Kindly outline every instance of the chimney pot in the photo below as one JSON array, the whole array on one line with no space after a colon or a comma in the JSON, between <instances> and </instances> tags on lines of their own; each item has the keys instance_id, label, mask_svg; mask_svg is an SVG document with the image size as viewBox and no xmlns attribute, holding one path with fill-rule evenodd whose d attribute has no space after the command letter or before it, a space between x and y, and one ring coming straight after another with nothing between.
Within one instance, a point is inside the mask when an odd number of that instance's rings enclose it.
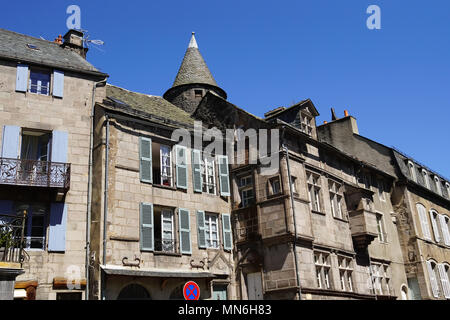
<instances>
[{"instance_id":1,"label":"chimney pot","mask_svg":"<svg viewBox=\"0 0 450 320\"><path fill-rule=\"evenodd\" d=\"M347 116L348 118L349 114L348 110L344 110L344 114L346 118Z\"/></svg>"},{"instance_id":2,"label":"chimney pot","mask_svg":"<svg viewBox=\"0 0 450 320\"><path fill-rule=\"evenodd\" d=\"M327 124L327 121L324 121L324 124Z\"/></svg>"}]
</instances>

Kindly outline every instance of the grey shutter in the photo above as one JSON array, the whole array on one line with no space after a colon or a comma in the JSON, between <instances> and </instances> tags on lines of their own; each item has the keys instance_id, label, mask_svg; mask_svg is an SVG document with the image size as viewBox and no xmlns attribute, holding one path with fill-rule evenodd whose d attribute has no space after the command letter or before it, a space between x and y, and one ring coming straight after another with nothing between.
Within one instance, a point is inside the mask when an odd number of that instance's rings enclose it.
<instances>
[{"instance_id":1,"label":"grey shutter","mask_svg":"<svg viewBox=\"0 0 450 320\"><path fill-rule=\"evenodd\" d=\"M53 77L53 96L63 98L64 86L64 71L54 70Z\"/></svg>"},{"instance_id":2,"label":"grey shutter","mask_svg":"<svg viewBox=\"0 0 450 320\"><path fill-rule=\"evenodd\" d=\"M203 211L198 210L197 213L197 217L198 237L198 244L199 248L206 248L206 244L205 227L205 212Z\"/></svg>"},{"instance_id":3,"label":"grey shutter","mask_svg":"<svg viewBox=\"0 0 450 320\"><path fill-rule=\"evenodd\" d=\"M154 251L154 225L153 220L154 222L153 211L153 204L149 203L141 203L140 206L140 249L143 251Z\"/></svg>"},{"instance_id":4,"label":"grey shutter","mask_svg":"<svg viewBox=\"0 0 450 320\"><path fill-rule=\"evenodd\" d=\"M448 226L446 222L445 216L441 214L438 214L441 228L443 235L445 245L450 245L450 237L449 230Z\"/></svg>"},{"instance_id":5,"label":"grey shutter","mask_svg":"<svg viewBox=\"0 0 450 320\"><path fill-rule=\"evenodd\" d=\"M438 264L438 268L441 282L445 298L450 298L450 286L449 282L448 275L445 269L445 265L443 264Z\"/></svg>"},{"instance_id":6,"label":"grey shutter","mask_svg":"<svg viewBox=\"0 0 450 320\"><path fill-rule=\"evenodd\" d=\"M52 134L52 141L51 160L52 162L67 163L68 138L68 134L67 132L59 131L53 131Z\"/></svg>"},{"instance_id":7,"label":"grey shutter","mask_svg":"<svg viewBox=\"0 0 450 320\"><path fill-rule=\"evenodd\" d=\"M28 65L20 64L19 63L17 67L16 84L16 91L21 92L25 92L27 91L28 77Z\"/></svg>"},{"instance_id":8,"label":"grey shutter","mask_svg":"<svg viewBox=\"0 0 450 320\"><path fill-rule=\"evenodd\" d=\"M230 215L228 214L223 213L222 216L222 225L224 249L227 250L231 251L233 245L232 241L232 237L231 222Z\"/></svg>"},{"instance_id":9,"label":"grey shutter","mask_svg":"<svg viewBox=\"0 0 450 320\"><path fill-rule=\"evenodd\" d=\"M203 180L202 182L201 162L202 164L201 156L201 152L198 150L192 150L192 162L193 180L193 184L194 192L202 192L202 186Z\"/></svg>"},{"instance_id":10,"label":"grey shutter","mask_svg":"<svg viewBox=\"0 0 450 320\"><path fill-rule=\"evenodd\" d=\"M192 252L191 245L190 224L190 215L189 210L184 209L180 208L179 211L179 221L180 243L180 249L181 253L186 254L191 254Z\"/></svg>"},{"instance_id":11,"label":"grey shutter","mask_svg":"<svg viewBox=\"0 0 450 320\"><path fill-rule=\"evenodd\" d=\"M440 236L438 227L437 222L435 218L432 210L430 210L429 213L430 219L432 224L433 234L434 232L435 241L438 242L440 241Z\"/></svg>"},{"instance_id":12,"label":"grey shutter","mask_svg":"<svg viewBox=\"0 0 450 320\"><path fill-rule=\"evenodd\" d=\"M144 137L140 137L139 140L140 162L140 180L143 182L152 183L152 140L148 138Z\"/></svg>"},{"instance_id":13,"label":"grey shutter","mask_svg":"<svg viewBox=\"0 0 450 320\"><path fill-rule=\"evenodd\" d=\"M49 234L48 247L48 252L64 252L65 250L66 231L67 217L67 205L64 203L51 203L50 214Z\"/></svg>"},{"instance_id":14,"label":"grey shutter","mask_svg":"<svg viewBox=\"0 0 450 320\"><path fill-rule=\"evenodd\" d=\"M16 126L3 126L2 145L2 158L6 158L17 159L19 156L19 145L20 131L20 127Z\"/></svg>"},{"instance_id":15,"label":"grey shutter","mask_svg":"<svg viewBox=\"0 0 450 320\"><path fill-rule=\"evenodd\" d=\"M430 282L432 290L432 293L435 298L439 297L439 289L436 277L436 274L433 269L430 261L426 261L429 277Z\"/></svg>"},{"instance_id":16,"label":"grey shutter","mask_svg":"<svg viewBox=\"0 0 450 320\"><path fill-rule=\"evenodd\" d=\"M176 152L176 171L177 187L183 189L187 189L188 180L187 155L187 148L183 146L178 145L177 144L175 148Z\"/></svg>"},{"instance_id":17,"label":"grey shutter","mask_svg":"<svg viewBox=\"0 0 450 320\"><path fill-rule=\"evenodd\" d=\"M221 155L217 157L218 161L219 170L220 190L221 197L222 196L230 196L230 190L229 175L228 160L227 156Z\"/></svg>"},{"instance_id":18,"label":"grey shutter","mask_svg":"<svg viewBox=\"0 0 450 320\"><path fill-rule=\"evenodd\" d=\"M431 236L429 226L428 220L425 208L423 205L419 204L416 205L418 211L419 217L421 222L422 234L425 239L430 240L431 240Z\"/></svg>"}]
</instances>

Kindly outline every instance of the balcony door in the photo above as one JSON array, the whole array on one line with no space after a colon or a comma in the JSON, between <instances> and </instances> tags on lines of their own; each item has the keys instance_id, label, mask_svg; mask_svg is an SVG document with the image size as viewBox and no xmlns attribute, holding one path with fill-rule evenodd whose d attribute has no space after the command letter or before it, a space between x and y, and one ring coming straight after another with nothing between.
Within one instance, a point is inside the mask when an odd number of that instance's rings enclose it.
<instances>
[{"instance_id":1,"label":"balcony door","mask_svg":"<svg viewBox=\"0 0 450 320\"><path fill-rule=\"evenodd\" d=\"M27 130L24 129L22 133L21 152L21 174L23 180L37 183L38 177L42 176L46 177L49 168L48 167L47 162L50 158L51 142L51 134L46 132Z\"/></svg>"}]
</instances>

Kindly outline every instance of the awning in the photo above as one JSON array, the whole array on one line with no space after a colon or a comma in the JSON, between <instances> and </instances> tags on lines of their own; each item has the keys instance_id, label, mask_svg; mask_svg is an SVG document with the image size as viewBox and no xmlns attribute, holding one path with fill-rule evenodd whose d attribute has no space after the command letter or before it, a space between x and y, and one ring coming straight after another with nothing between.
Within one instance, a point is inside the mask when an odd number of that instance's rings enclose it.
<instances>
[{"instance_id":1,"label":"awning","mask_svg":"<svg viewBox=\"0 0 450 320\"><path fill-rule=\"evenodd\" d=\"M14 292L14 296L15 300L17 298L21 299L19 298L27 298L27 294L25 289L15 289Z\"/></svg>"},{"instance_id":2,"label":"awning","mask_svg":"<svg viewBox=\"0 0 450 320\"><path fill-rule=\"evenodd\" d=\"M110 265L100 266L107 275L120 275L127 276L150 277L173 278L215 278L216 276L209 272L188 270L184 269L147 269L127 268L120 266Z\"/></svg>"}]
</instances>

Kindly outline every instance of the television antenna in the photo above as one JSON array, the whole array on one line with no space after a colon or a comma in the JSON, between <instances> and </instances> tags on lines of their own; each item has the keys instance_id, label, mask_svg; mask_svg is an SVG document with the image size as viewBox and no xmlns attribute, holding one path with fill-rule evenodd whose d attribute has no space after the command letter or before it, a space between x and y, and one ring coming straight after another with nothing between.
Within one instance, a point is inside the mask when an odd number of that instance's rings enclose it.
<instances>
[{"instance_id":1,"label":"television antenna","mask_svg":"<svg viewBox=\"0 0 450 320\"><path fill-rule=\"evenodd\" d=\"M100 51L104 52L104 50L100 49L99 46L103 46L104 45L104 41L97 39L90 39L90 34L89 36L88 30L81 30L80 28L80 31L84 33L83 43L86 48L90 48L91 43L93 48L95 48Z\"/></svg>"}]
</instances>

